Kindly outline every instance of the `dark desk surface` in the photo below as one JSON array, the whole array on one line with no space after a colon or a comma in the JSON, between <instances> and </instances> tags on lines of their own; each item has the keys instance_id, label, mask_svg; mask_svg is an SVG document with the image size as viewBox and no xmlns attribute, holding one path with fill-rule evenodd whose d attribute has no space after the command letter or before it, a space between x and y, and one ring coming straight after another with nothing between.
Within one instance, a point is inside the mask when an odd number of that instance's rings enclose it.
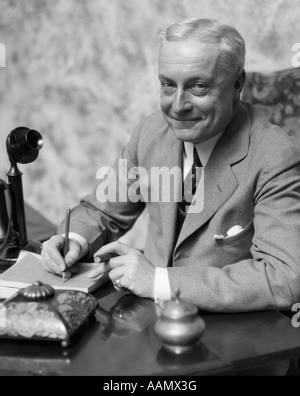
<instances>
[{"instance_id":1,"label":"dark desk surface","mask_svg":"<svg viewBox=\"0 0 300 396\"><path fill-rule=\"evenodd\" d=\"M300 330L293 328L289 318L277 312L262 312L239 314L201 314L208 326L202 339L190 353L177 356L166 352L153 331L153 324L157 318L155 305L151 301L138 298L132 295L124 295L116 292L108 285L96 293L101 306L94 319L84 330L72 346L64 350L59 345L50 343L16 342L0 340L0 375L23 375L38 374L42 375L103 376L185 375L212 375L235 374L244 371L255 369L259 372L269 365L269 370L276 375L280 374L281 362L300 356ZM120 318L120 308L124 314ZM285 371L287 366L283 365Z\"/></svg>"},{"instance_id":2,"label":"dark desk surface","mask_svg":"<svg viewBox=\"0 0 300 396\"><path fill-rule=\"evenodd\" d=\"M133 376L156 375L206 375L233 374L255 369L261 372L269 364L269 372L276 375L281 374L281 369L286 370L288 366L281 366L282 362L300 356L300 329L293 328L291 319L278 312L260 312L240 314L201 314L207 325L206 331L202 339L190 353L177 356L166 352L154 333L153 325L157 319L157 308L153 302L130 295L117 294L109 283L97 292L96 296L99 301L99 309L94 319L86 327L72 346L64 350L58 344L48 343L16 342L0 340L0 375L28 375L33 374L48 375L70 375Z\"/></svg>"}]
</instances>

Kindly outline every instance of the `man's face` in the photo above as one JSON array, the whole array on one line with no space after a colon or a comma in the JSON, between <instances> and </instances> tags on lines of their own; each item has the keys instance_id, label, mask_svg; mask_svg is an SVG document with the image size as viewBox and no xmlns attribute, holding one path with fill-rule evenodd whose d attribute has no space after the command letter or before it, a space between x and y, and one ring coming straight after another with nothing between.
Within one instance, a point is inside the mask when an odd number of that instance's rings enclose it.
<instances>
[{"instance_id":1,"label":"man's face","mask_svg":"<svg viewBox=\"0 0 300 396\"><path fill-rule=\"evenodd\" d=\"M234 86L235 82L226 75L221 64L222 55L215 45L202 43L193 40L179 42L166 42L161 49L159 57L159 78L161 82L161 108L165 119L177 138L182 141L198 143L208 140L223 131L229 124L233 117L234 108L233 106L238 94Z\"/></svg>"}]
</instances>

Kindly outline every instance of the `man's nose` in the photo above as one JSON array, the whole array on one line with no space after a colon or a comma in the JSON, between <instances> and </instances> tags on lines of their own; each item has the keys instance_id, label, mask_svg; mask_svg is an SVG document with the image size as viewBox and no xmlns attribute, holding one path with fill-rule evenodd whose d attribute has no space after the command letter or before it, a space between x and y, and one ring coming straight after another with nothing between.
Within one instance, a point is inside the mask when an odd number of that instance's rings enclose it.
<instances>
[{"instance_id":1,"label":"man's nose","mask_svg":"<svg viewBox=\"0 0 300 396\"><path fill-rule=\"evenodd\" d=\"M178 114L180 113L187 112L191 111L193 106L192 105L188 97L187 93L180 89L178 89L174 97L173 104L173 111Z\"/></svg>"}]
</instances>

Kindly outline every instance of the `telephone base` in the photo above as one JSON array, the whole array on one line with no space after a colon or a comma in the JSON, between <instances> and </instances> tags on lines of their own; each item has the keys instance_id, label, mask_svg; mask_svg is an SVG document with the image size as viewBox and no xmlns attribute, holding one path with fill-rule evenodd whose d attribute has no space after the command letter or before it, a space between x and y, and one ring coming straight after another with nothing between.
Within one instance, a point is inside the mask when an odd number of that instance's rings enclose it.
<instances>
[{"instance_id":1,"label":"telephone base","mask_svg":"<svg viewBox=\"0 0 300 396\"><path fill-rule=\"evenodd\" d=\"M12 242L7 244L3 250L0 257L0 271L4 269L5 270L7 269L14 264L17 260L21 251L27 251L32 253L41 254L42 247L42 243L38 241L34 241L33 240L29 241L23 246L20 245Z\"/></svg>"}]
</instances>

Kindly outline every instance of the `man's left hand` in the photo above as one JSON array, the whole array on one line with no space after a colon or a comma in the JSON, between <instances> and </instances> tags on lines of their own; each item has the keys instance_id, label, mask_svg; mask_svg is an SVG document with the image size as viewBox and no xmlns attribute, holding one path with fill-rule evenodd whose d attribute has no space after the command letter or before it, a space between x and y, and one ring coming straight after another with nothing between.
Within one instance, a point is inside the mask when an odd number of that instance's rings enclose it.
<instances>
[{"instance_id":1,"label":"man's left hand","mask_svg":"<svg viewBox=\"0 0 300 396\"><path fill-rule=\"evenodd\" d=\"M145 298L154 298L154 286L155 268L144 255L140 251L120 242L113 242L102 247L94 256L100 258L99 268L90 272L88 275L89 278L95 278L107 272L115 287L118 289L118 282L121 287L129 290L137 296Z\"/></svg>"}]
</instances>

